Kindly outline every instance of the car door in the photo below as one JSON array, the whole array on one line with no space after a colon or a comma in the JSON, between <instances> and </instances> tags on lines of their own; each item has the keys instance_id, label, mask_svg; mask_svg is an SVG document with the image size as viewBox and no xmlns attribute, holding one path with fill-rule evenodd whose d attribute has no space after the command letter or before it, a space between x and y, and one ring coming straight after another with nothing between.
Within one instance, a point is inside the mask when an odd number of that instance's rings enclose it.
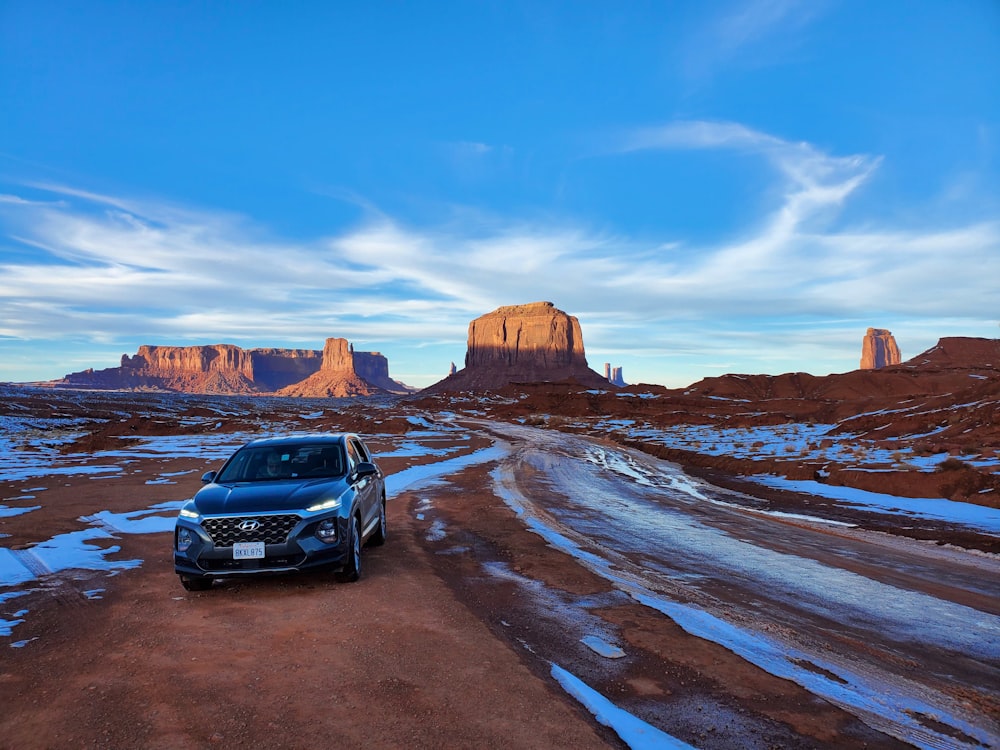
<instances>
[{"instance_id":1,"label":"car door","mask_svg":"<svg viewBox=\"0 0 1000 750\"><path fill-rule=\"evenodd\" d=\"M361 524L363 530L368 529L378 512L379 507L378 486L377 477L373 476L357 477L356 473L359 463L370 461L370 456L362 442L356 438L349 438L347 447L355 490L358 494L358 499L362 520Z\"/></svg>"}]
</instances>

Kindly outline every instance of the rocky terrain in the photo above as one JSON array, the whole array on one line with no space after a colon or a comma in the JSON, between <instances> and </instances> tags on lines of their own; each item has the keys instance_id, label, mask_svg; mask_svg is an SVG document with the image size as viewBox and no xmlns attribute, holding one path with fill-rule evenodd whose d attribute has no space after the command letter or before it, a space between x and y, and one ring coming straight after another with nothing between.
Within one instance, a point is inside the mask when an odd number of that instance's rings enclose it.
<instances>
[{"instance_id":1,"label":"rocky terrain","mask_svg":"<svg viewBox=\"0 0 1000 750\"><path fill-rule=\"evenodd\" d=\"M847 597L855 586L873 587L977 619L979 633L1000 615L995 583L1000 540L996 533L909 510L874 511L861 503L761 484L758 472L796 476L827 467L826 490L853 477L879 477L876 491L926 499L958 471L991 482L1000 462L981 448L925 444L915 420L935 415L943 422L973 394L958 388L966 380L981 381L978 408L997 408L997 375L974 362L997 342L946 340L890 377L892 396L854 400L850 418L804 394L850 393L858 384L780 378L770 385L754 380L737 396L704 395L739 388L740 377L710 380L683 391L641 386L591 388L568 382L503 387L495 391L323 399L110 392L0 386L0 704L0 734L11 747L248 747L325 747L333 734L344 747L667 747L672 736L699 748L901 748L909 745L978 749L996 745L998 695L980 677L996 663L979 655L925 657L918 641L902 659L889 642L888 663L869 661L876 644L848 637L849 611L794 623L778 620L800 597L777 594L822 572ZM209 593L184 592L173 573L170 553L172 517L205 470L216 468L235 446L256 435L349 429L365 434L390 482L390 542L364 553L365 574L359 583L336 587L326 574L219 582ZM822 640L816 657L791 648L766 660L694 626L707 610L677 610L697 597L721 597L736 581L702 561L684 575L657 576L652 559L685 560L694 551L724 559L729 548L751 589L733 598L758 611L737 620L742 631L771 643L783 633ZM595 569L589 537L557 525L558 535L540 536L540 520L606 526L612 504L640 547ZM933 695L926 673L964 675L957 696L925 707L883 687L895 664L919 696ZM623 593L645 571L669 589L689 580L664 617L643 597ZM721 526L696 526L685 555L653 534L674 531L681 513L722 515ZM892 453L848 430L859 417L882 418L899 428ZM931 630L964 638L968 632L922 610L915 638ZM851 702L867 686L890 708L892 722ZM638 520L632 495L664 498L641 505L650 514L667 503L663 520ZM536 460L521 434L555 447ZM809 577L774 572L781 563L809 566ZM547 469L570 461L561 490ZM706 529L729 529L721 543L705 545ZM843 671L849 641L859 649L851 670ZM988 487L976 497L984 504L998 493ZM746 399L753 388L774 398ZM622 709L628 722L608 728ZM809 421L829 408L830 422ZM919 615L903 607L904 625ZM602 513L577 504L588 497ZM970 435L993 435L981 424ZM517 510L529 500L543 508Z\"/></svg>"},{"instance_id":2,"label":"rocky terrain","mask_svg":"<svg viewBox=\"0 0 1000 750\"><path fill-rule=\"evenodd\" d=\"M606 364L604 378L588 366L579 320L547 302L499 307L469 323L465 367L415 395L416 403L434 412L448 405L480 411L482 394L496 394L488 412L499 419L532 419L564 430L595 430L658 456L731 475L775 474L793 480L808 480L911 497L940 497L996 507L1000 493L997 467L1000 438L1000 340L952 337L903 363L891 332L869 327L862 342L861 370L820 377L801 372L776 375L733 374L703 379L681 390L652 385L622 386L621 370ZM407 387L389 378L388 360L377 352L356 352L345 338L329 338L323 350L243 349L229 345L190 347L141 347L135 357L123 356L121 368L74 373L53 385L69 387L231 394L272 394L289 397L336 398L408 393ZM779 429L788 436L781 453L768 455L756 449ZM843 450L844 440L852 441L852 451ZM718 436L737 435L731 442Z\"/></svg>"},{"instance_id":3,"label":"rocky terrain","mask_svg":"<svg viewBox=\"0 0 1000 750\"><path fill-rule=\"evenodd\" d=\"M957 337L941 339L936 346L899 365L825 376L791 373L776 376L736 374L704 379L682 390L649 385L586 388L577 383L524 383L497 388L483 411L494 418L527 420L566 430L608 432L616 440L688 466L717 470L732 476L770 474L911 497L940 497L996 507L1000 506L1000 350L999 340ZM417 402L429 410L479 404L479 395L470 391L445 394L418 393ZM761 450L776 435L786 436L779 452Z\"/></svg>"}]
</instances>

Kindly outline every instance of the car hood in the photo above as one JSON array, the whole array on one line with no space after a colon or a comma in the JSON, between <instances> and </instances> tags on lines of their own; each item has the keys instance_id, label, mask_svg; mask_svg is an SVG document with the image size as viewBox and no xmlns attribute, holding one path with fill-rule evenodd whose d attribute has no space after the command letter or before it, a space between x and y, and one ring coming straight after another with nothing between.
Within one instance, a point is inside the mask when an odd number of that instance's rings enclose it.
<instances>
[{"instance_id":1,"label":"car hood","mask_svg":"<svg viewBox=\"0 0 1000 750\"><path fill-rule=\"evenodd\" d=\"M203 515L230 513L258 513L272 511L284 511L301 510L324 501L337 499L350 489L350 485L342 478L338 479L284 480L229 484L210 484L202 488L193 499L197 511Z\"/></svg>"}]
</instances>

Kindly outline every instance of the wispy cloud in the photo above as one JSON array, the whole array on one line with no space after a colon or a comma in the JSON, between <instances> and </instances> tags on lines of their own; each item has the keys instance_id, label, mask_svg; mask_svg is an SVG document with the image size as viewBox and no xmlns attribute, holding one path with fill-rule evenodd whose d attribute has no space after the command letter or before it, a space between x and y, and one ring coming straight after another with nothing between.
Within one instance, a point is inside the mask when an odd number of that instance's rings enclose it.
<instances>
[{"instance_id":1,"label":"wispy cloud","mask_svg":"<svg viewBox=\"0 0 1000 750\"><path fill-rule=\"evenodd\" d=\"M689 245L667 236L651 241L605 233L563 219L559 224L500 217L463 222L461 213L446 225L416 227L374 210L356 227L308 241L285 241L243 217L48 185L53 201L0 200L0 217L7 242L22 247L0 267L0 335L20 339L85 338L99 343L143 336L154 342L300 343L315 347L327 336L418 345L428 341L451 341L461 348L469 320L500 305L546 299L592 323L586 330L588 350L644 354L655 348L698 346L678 329L721 330L745 340L787 336L788 321L814 321L818 327L837 319L883 325L886 314L900 320L995 318L1000 266L1000 222L986 221L928 230L884 225L871 219L865 226L844 226L837 212L862 189L881 162L870 155L832 156L807 143L794 143L733 123L684 122L634 131L624 138L620 150L685 149L738 150L757 160L777 180L776 203L735 241Z\"/></svg>"},{"instance_id":2,"label":"wispy cloud","mask_svg":"<svg viewBox=\"0 0 1000 750\"><path fill-rule=\"evenodd\" d=\"M824 0L742 0L732 4L729 11L713 16L707 25L693 33L685 45L682 64L687 79L700 84L709 81L721 70L734 67L754 68L776 63L802 43L802 32L824 14L829 3Z\"/></svg>"}]
</instances>

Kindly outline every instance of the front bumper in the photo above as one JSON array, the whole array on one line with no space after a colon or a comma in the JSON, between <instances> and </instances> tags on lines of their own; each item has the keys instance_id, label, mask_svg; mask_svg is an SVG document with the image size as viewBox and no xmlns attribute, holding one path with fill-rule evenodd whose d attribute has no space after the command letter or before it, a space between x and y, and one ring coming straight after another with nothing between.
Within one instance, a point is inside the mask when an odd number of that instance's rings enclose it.
<instances>
[{"instance_id":1,"label":"front bumper","mask_svg":"<svg viewBox=\"0 0 1000 750\"><path fill-rule=\"evenodd\" d=\"M192 577L223 577L340 568L348 561L350 550L347 540L348 528L346 520L338 516L322 515L305 517L291 529L285 540L275 543L265 540L265 557L255 559L234 559L232 539L217 544L201 524L184 518L178 518L174 538L174 564L176 573ZM335 542L323 542L315 536L316 527L329 517L336 521L337 534ZM183 528L189 531L194 541L186 550L180 551L177 546L178 532ZM259 541L245 536L241 541ZM212 517L232 520L237 517Z\"/></svg>"}]
</instances>

